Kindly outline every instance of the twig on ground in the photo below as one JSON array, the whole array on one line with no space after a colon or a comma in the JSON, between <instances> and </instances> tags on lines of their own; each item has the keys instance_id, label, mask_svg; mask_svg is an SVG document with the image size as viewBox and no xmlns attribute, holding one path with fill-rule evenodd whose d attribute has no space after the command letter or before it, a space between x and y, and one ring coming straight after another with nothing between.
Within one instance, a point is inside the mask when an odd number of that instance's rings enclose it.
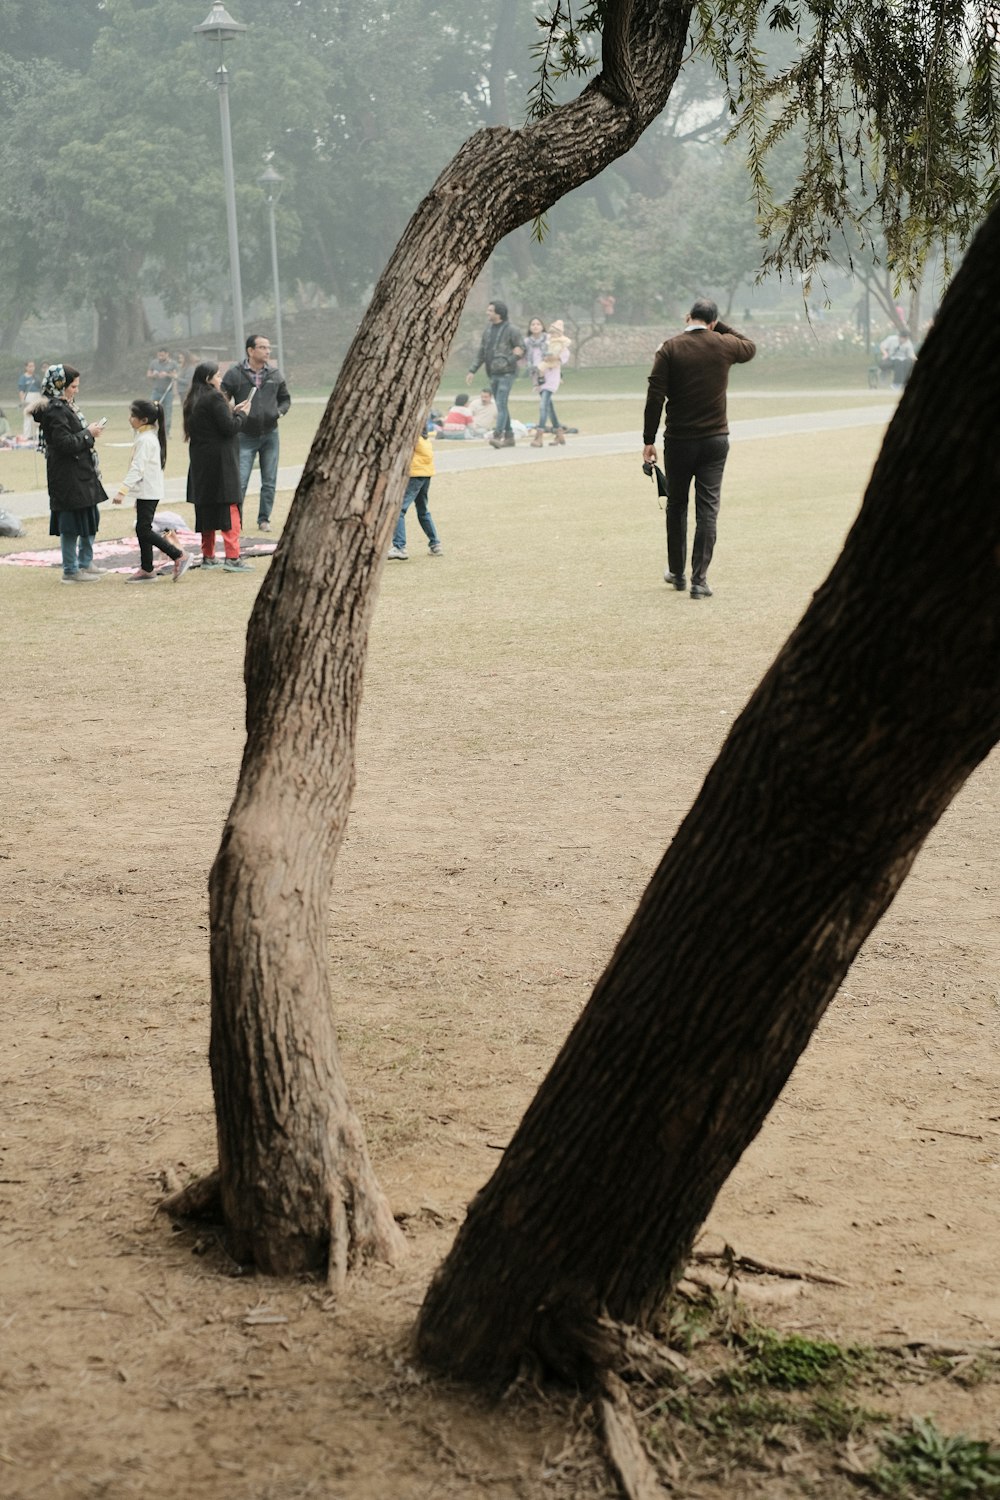
<instances>
[{"instance_id":1,"label":"twig on ground","mask_svg":"<svg viewBox=\"0 0 1000 1500\"><path fill-rule=\"evenodd\" d=\"M731 1268L788 1279L846 1288L850 1283L838 1277L796 1268L779 1266L748 1255L738 1255L727 1246L722 1251L716 1252L694 1250L691 1259L703 1263L721 1262Z\"/></svg>"},{"instance_id":2,"label":"twig on ground","mask_svg":"<svg viewBox=\"0 0 1000 1500\"><path fill-rule=\"evenodd\" d=\"M974 1343L915 1339L892 1343L880 1343L873 1346L877 1352L883 1353L913 1354L926 1353L943 1357L960 1357L968 1355L1000 1355L1000 1341L991 1341Z\"/></svg>"}]
</instances>

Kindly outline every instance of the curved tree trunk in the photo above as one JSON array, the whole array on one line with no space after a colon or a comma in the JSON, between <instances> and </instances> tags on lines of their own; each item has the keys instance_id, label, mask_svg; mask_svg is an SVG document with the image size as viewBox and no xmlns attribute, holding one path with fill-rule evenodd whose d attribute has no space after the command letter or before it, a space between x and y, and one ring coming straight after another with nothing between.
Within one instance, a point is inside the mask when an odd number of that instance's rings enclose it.
<instances>
[{"instance_id":1,"label":"curved tree trunk","mask_svg":"<svg viewBox=\"0 0 1000 1500\"><path fill-rule=\"evenodd\" d=\"M601 1361L598 1315L642 1324L682 1273L693 1239L723 1183L766 1117L862 943L895 895L929 830L1000 734L1000 350L981 333L993 316L1000 219L995 213L965 259L890 428L861 512L834 569L735 726L588 1004L431 1286L418 1321L418 1352L432 1366L462 1378L503 1382L532 1352L565 1378L585 1381Z\"/></svg>"},{"instance_id":2,"label":"curved tree trunk","mask_svg":"<svg viewBox=\"0 0 1000 1500\"><path fill-rule=\"evenodd\" d=\"M632 0L631 67L613 70L642 78L642 100L628 105L611 103L598 81L536 128L481 132L461 149L420 205L383 275L347 357L304 471L283 538L252 613L246 654L247 738L240 780L210 879L212 982L211 1066L217 1106L221 1199L235 1255L277 1274L332 1265L340 1275L359 1258L395 1256L401 1239L369 1166L360 1126L350 1107L337 1058L327 971L325 924L334 861L343 835L352 791L356 722L371 611L415 439L435 390L468 292L497 241L628 149L665 104L682 56L690 8L667 0Z\"/></svg>"}]
</instances>

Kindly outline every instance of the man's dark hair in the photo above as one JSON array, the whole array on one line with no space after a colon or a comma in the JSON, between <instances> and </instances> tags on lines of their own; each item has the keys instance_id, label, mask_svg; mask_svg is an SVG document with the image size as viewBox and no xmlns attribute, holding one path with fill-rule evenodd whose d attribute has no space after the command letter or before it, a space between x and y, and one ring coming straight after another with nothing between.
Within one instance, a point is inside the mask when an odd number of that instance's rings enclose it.
<instances>
[{"instance_id":1,"label":"man's dark hair","mask_svg":"<svg viewBox=\"0 0 1000 1500\"><path fill-rule=\"evenodd\" d=\"M508 317L508 307L503 301L493 300L491 304L496 314L500 317L501 321L507 322Z\"/></svg>"},{"instance_id":2,"label":"man's dark hair","mask_svg":"<svg viewBox=\"0 0 1000 1500\"><path fill-rule=\"evenodd\" d=\"M692 305L689 316L694 320L710 324L717 321L719 315L717 304L707 299L698 298Z\"/></svg>"},{"instance_id":3,"label":"man's dark hair","mask_svg":"<svg viewBox=\"0 0 1000 1500\"><path fill-rule=\"evenodd\" d=\"M245 343L245 348L246 352L249 352L255 348L258 340L266 336L254 333L247 336Z\"/></svg>"}]
</instances>

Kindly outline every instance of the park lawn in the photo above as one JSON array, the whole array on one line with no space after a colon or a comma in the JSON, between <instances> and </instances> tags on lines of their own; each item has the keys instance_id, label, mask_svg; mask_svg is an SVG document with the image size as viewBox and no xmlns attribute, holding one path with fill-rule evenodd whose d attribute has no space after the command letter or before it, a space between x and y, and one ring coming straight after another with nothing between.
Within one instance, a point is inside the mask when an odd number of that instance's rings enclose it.
<instances>
[{"instance_id":1,"label":"park lawn","mask_svg":"<svg viewBox=\"0 0 1000 1500\"><path fill-rule=\"evenodd\" d=\"M445 553L433 559L410 512L408 561L386 563L372 625L359 728L357 787L330 900L330 975L345 1072L388 1198L406 1224L408 1255L400 1268L367 1271L338 1299L324 1286L236 1274L211 1234L172 1231L153 1211L167 1176L184 1180L212 1166L216 1150L208 1061L207 876L235 785L244 741L243 663L247 617L268 562L243 576L192 571L178 584L61 586L57 569L0 568L8 785L0 862L9 1093L5 1260L1 1297L8 1417L4 1480L13 1500L73 1500L92 1492L151 1499L318 1495L574 1500L611 1491L562 1468L567 1420L551 1403L485 1403L412 1376L408 1333L428 1279L569 1030L738 712L833 561L856 512L881 435L877 429L735 442L726 477L711 600L697 602L663 585L663 514L632 457L547 461L436 476L429 495ZM995 1155L986 1131L998 1088L995 926L997 763L992 761L948 811L709 1219L707 1235L778 1266L813 1266L841 1278L769 1309L794 1327L953 1340L1000 1320L993 1268ZM950 1430L995 1433L995 1396L970 1381L943 1414ZM132 513L104 508L104 534L131 529ZM935 1143L927 1121L956 1126ZM773 1495L768 1473L746 1495Z\"/></svg>"}]
</instances>

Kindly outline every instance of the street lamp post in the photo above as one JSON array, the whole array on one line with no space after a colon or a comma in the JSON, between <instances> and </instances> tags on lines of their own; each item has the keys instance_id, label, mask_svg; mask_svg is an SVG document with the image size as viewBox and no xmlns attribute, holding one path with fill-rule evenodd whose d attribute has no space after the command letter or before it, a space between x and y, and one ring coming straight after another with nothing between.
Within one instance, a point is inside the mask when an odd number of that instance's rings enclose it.
<instances>
[{"instance_id":1,"label":"street lamp post","mask_svg":"<svg viewBox=\"0 0 1000 1500\"><path fill-rule=\"evenodd\" d=\"M278 265L275 219L275 206L280 196L284 178L269 164L257 180L264 194L269 210L270 247L275 309L275 328L279 371L285 372L281 311L281 302Z\"/></svg>"},{"instance_id":2,"label":"street lamp post","mask_svg":"<svg viewBox=\"0 0 1000 1500\"><path fill-rule=\"evenodd\" d=\"M223 162L226 202L232 305L237 357L242 353L244 345L244 324L236 210L235 184L228 94L229 76L224 60L224 45L248 27L234 20L218 0L204 23L193 28L195 33L219 44L220 63L215 75L220 111Z\"/></svg>"}]
</instances>

